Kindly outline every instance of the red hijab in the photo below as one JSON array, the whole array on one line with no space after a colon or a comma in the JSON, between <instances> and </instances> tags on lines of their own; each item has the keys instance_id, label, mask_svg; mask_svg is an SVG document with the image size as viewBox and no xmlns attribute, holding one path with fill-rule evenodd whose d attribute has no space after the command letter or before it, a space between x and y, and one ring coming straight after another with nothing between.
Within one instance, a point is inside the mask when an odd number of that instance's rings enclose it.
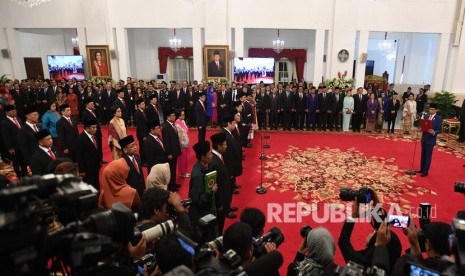
<instances>
[{"instance_id":1,"label":"red hijab","mask_svg":"<svg viewBox=\"0 0 465 276\"><path fill-rule=\"evenodd\" d=\"M126 183L126 179L129 173L130 169L126 162L124 158L120 158L120 159L110 162L108 166L104 168L102 175L101 188L99 200L99 207L107 209L111 208L112 204L120 202L127 206L128 208L132 208L137 191Z\"/></svg>"}]
</instances>

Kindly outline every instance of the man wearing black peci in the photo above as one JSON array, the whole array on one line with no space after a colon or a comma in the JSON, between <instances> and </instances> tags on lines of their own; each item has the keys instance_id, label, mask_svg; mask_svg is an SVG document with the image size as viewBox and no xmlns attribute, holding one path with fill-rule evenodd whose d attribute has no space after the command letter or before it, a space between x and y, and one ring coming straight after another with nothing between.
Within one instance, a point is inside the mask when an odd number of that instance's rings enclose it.
<instances>
[{"instance_id":1,"label":"man wearing black peci","mask_svg":"<svg viewBox=\"0 0 465 276\"><path fill-rule=\"evenodd\" d=\"M342 114L344 98L344 94L339 92L340 91L339 87L335 87L333 93L332 93L334 104L332 110L332 116L333 114L332 120L330 123L330 127L334 126L336 131L339 131L339 127L342 123Z\"/></svg>"},{"instance_id":2,"label":"man wearing black peci","mask_svg":"<svg viewBox=\"0 0 465 276\"><path fill-rule=\"evenodd\" d=\"M242 175L242 148L241 143L238 142L239 136L235 136L236 128L235 116L240 116L238 113L234 116L232 115L225 116L222 123L223 128L221 132L226 135L226 141L227 147L223 155L224 160L226 169L230 180L230 190L231 192L227 201L225 201L223 206L224 210L225 216L229 218L235 218L236 216L232 211L237 211L237 208L231 207L232 198L232 194L235 193L236 185L236 177Z\"/></svg>"},{"instance_id":3,"label":"man wearing black peci","mask_svg":"<svg viewBox=\"0 0 465 276\"><path fill-rule=\"evenodd\" d=\"M93 120L97 120L97 131L95 136L99 147L101 157L102 155L103 157L102 141L102 137L103 137L101 129L99 122L99 118L97 115L94 101L92 98L88 97L83 100L83 104L85 105L85 108L82 115L82 120L85 121ZM105 164L109 162L102 159L101 163Z\"/></svg>"},{"instance_id":4,"label":"man wearing black peci","mask_svg":"<svg viewBox=\"0 0 465 276\"><path fill-rule=\"evenodd\" d=\"M22 126L19 132L18 137L22 155L24 160L29 167L30 163L30 159L35 150L38 148L38 145L34 135L36 133L40 131L37 124L39 119L39 115L35 108L26 108L24 112L26 118L26 122Z\"/></svg>"},{"instance_id":5,"label":"man wearing black peci","mask_svg":"<svg viewBox=\"0 0 465 276\"><path fill-rule=\"evenodd\" d=\"M199 99L195 106L194 110L195 114L195 120L197 125L198 133L198 141L205 141L206 131L207 120L206 109L206 97L205 93L201 91L198 95L199 95Z\"/></svg>"},{"instance_id":6,"label":"man wearing black peci","mask_svg":"<svg viewBox=\"0 0 465 276\"><path fill-rule=\"evenodd\" d=\"M145 189L144 175L143 174L141 161L139 157L136 153L137 153L137 146L132 135L130 135L120 139L119 143L121 147L123 155L122 156L125 160L130 169L126 181L132 188L136 189L138 194L141 199Z\"/></svg>"},{"instance_id":7,"label":"man wearing black peci","mask_svg":"<svg viewBox=\"0 0 465 276\"><path fill-rule=\"evenodd\" d=\"M226 68L224 64L220 59L221 58L220 53L219 51L214 51L214 53L213 60L209 62L208 67L208 77L226 77Z\"/></svg>"},{"instance_id":8,"label":"man wearing black peci","mask_svg":"<svg viewBox=\"0 0 465 276\"><path fill-rule=\"evenodd\" d=\"M398 93L394 92L391 99L388 100L388 106L387 110L388 114L387 115L388 123L388 127L387 132L390 133L388 132L394 133L396 119L397 117L398 111L400 108L400 102L398 99Z\"/></svg>"},{"instance_id":9,"label":"man wearing black peci","mask_svg":"<svg viewBox=\"0 0 465 276\"><path fill-rule=\"evenodd\" d=\"M60 150L64 155L64 156L69 158L74 161L76 160L76 141L79 134L77 126L72 120L70 116L71 116L71 110L68 104L64 104L60 106L60 111L63 117L58 120L56 125L58 137L60 144Z\"/></svg>"},{"instance_id":10,"label":"man wearing black peci","mask_svg":"<svg viewBox=\"0 0 465 276\"><path fill-rule=\"evenodd\" d=\"M149 132L147 126L148 121L145 112L146 107L143 98L140 98L136 100L137 109L134 114L134 124L136 127L136 134L139 144L139 155L143 164L147 165L146 162L144 151L144 144L147 136Z\"/></svg>"},{"instance_id":11,"label":"man wearing black peci","mask_svg":"<svg viewBox=\"0 0 465 276\"><path fill-rule=\"evenodd\" d=\"M15 105L5 105L3 108L6 114L6 118L3 119L0 124L1 133L3 142L8 153L7 158L13 162L13 167L17 176L27 176L27 167L25 162L22 156L18 136L21 128L21 124L20 119L17 118L17 113Z\"/></svg>"},{"instance_id":12,"label":"man wearing black peci","mask_svg":"<svg viewBox=\"0 0 465 276\"><path fill-rule=\"evenodd\" d=\"M76 161L79 166L80 173L84 174L83 181L91 185L100 192L99 178L99 174L101 166L101 161L100 163L102 157L99 150L97 140L95 136L97 131L97 120L93 119L93 120L84 121L84 129L77 139L76 144L77 151L76 152Z\"/></svg>"},{"instance_id":13,"label":"man wearing black peci","mask_svg":"<svg viewBox=\"0 0 465 276\"><path fill-rule=\"evenodd\" d=\"M170 168L171 178L168 187L169 190L174 190L179 189L180 185L176 183L176 177L177 159L180 154L181 156L181 148L177 131L174 123L176 119L175 111L171 111L173 112L167 114L166 119L163 126L162 133L163 144L166 152L168 156L168 161Z\"/></svg>"},{"instance_id":14,"label":"man wearing black peci","mask_svg":"<svg viewBox=\"0 0 465 276\"><path fill-rule=\"evenodd\" d=\"M56 151L52 148L53 142L52 136L48 130L40 130L34 134L36 140L39 146L34 152L31 157L29 165L32 173L32 175L44 175L50 173L48 170L49 166L52 161L56 160Z\"/></svg>"},{"instance_id":15,"label":"man wearing black peci","mask_svg":"<svg viewBox=\"0 0 465 276\"><path fill-rule=\"evenodd\" d=\"M354 132L360 132L360 126L362 122L363 116L366 110L367 102L367 97L361 93L363 93L363 89L364 88L361 87L357 88L357 94L353 96L354 100L354 107L352 121L352 127Z\"/></svg>"},{"instance_id":16,"label":"man wearing black peci","mask_svg":"<svg viewBox=\"0 0 465 276\"><path fill-rule=\"evenodd\" d=\"M147 170L149 175L151 169L154 165L168 162L168 154L165 147L161 137L161 131L160 126L158 122L148 122L147 126L149 133L146 137L144 144L144 149L143 154L145 155L145 159L147 163Z\"/></svg>"}]
</instances>

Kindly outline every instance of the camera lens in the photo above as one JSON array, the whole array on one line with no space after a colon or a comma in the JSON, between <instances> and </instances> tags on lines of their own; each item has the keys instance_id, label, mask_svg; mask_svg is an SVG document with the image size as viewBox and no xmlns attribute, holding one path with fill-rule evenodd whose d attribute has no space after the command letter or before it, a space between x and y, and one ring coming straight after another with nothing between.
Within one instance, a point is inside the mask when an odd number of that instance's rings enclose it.
<instances>
[{"instance_id":1,"label":"camera lens","mask_svg":"<svg viewBox=\"0 0 465 276\"><path fill-rule=\"evenodd\" d=\"M301 237L305 239L306 238L308 234L312 229L310 226L306 225L307 226L303 226L300 230L300 233Z\"/></svg>"},{"instance_id":2,"label":"camera lens","mask_svg":"<svg viewBox=\"0 0 465 276\"><path fill-rule=\"evenodd\" d=\"M342 188L341 187L339 196L342 201L351 201L355 200L355 198L358 193L358 192L353 190L349 188Z\"/></svg>"}]
</instances>

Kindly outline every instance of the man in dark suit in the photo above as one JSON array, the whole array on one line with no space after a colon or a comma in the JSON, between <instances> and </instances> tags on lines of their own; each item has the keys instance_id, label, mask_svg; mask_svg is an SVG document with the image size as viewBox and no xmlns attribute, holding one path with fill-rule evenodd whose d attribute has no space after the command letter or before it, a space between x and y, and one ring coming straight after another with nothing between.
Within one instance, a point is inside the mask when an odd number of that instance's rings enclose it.
<instances>
[{"instance_id":1,"label":"man in dark suit","mask_svg":"<svg viewBox=\"0 0 465 276\"><path fill-rule=\"evenodd\" d=\"M218 118L218 122L222 122L223 117L229 114L230 106L230 102L228 98L228 93L227 93L224 85L220 85L220 88L218 92L217 90L217 106Z\"/></svg>"},{"instance_id":2,"label":"man in dark suit","mask_svg":"<svg viewBox=\"0 0 465 276\"><path fill-rule=\"evenodd\" d=\"M171 178L168 187L169 190L174 190L180 187L180 185L176 184L176 177L177 159L180 154L181 156L181 148L178 134L176 128L174 124L176 117L174 110L173 112L167 115L162 131L163 144L167 153L168 157L168 161L170 168Z\"/></svg>"},{"instance_id":3,"label":"man in dark suit","mask_svg":"<svg viewBox=\"0 0 465 276\"><path fill-rule=\"evenodd\" d=\"M460 127L460 131L459 136L457 140L457 141L461 143L465 142L465 100L464 100L461 107L459 115Z\"/></svg>"},{"instance_id":4,"label":"man in dark suit","mask_svg":"<svg viewBox=\"0 0 465 276\"><path fill-rule=\"evenodd\" d=\"M124 121L126 126L128 126L129 118L129 103L126 102L125 98L125 94L124 90L121 90L117 91L118 98L113 102L113 106L118 106L121 110L122 114L122 118Z\"/></svg>"},{"instance_id":5,"label":"man in dark suit","mask_svg":"<svg viewBox=\"0 0 465 276\"><path fill-rule=\"evenodd\" d=\"M49 173L49 167L50 163L56 159L56 153L52 147L53 143L53 140L49 131L47 130L41 130L34 134L36 140L39 146L31 156L29 165L32 173L32 175L44 175Z\"/></svg>"},{"instance_id":6,"label":"man in dark suit","mask_svg":"<svg viewBox=\"0 0 465 276\"><path fill-rule=\"evenodd\" d=\"M143 165L147 165L146 162L144 151L144 143L149 132L147 126L148 121L145 112L146 107L143 99L141 98L140 98L136 100L137 109L134 114L134 124L136 127L136 134L139 144L139 155L141 159Z\"/></svg>"},{"instance_id":7,"label":"man in dark suit","mask_svg":"<svg viewBox=\"0 0 465 276\"><path fill-rule=\"evenodd\" d=\"M281 111L283 118L283 130L287 130L291 131L291 116L294 111L295 113L295 98L292 93L289 85L286 85L286 91L282 94L281 98L281 102L280 107L281 105Z\"/></svg>"},{"instance_id":8,"label":"man in dark suit","mask_svg":"<svg viewBox=\"0 0 465 276\"><path fill-rule=\"evenodd\" d=\"M423 177L427 176L431 165L433 149L436 144L437 136L439 134L442 132L442 118L436 113L437 111L438 105L432 102L429 107L429 115L425 115L422 119L432 120L432 128L427 130L427 132L422 132L421 143L422 148L421 153L421 161L420 170L416 172L418 172Z\"/></svg>"},{"instance_id":9,"label":"man in dark suit","mask_svg":"<svg viewBox=\"0 0 465 276\"><path fill-rule=\"evenodd\" d=\"M220 59L221 58L220 53L219 51L214 51L214 54L213 59L208 65L208 71L207 76L210 77L226 77L226 68L224 64Z\"/></svg>"},{"instance_id":10,"label":"man in dark suit","mask_svg":"<svg viewBox=\"0 0 465 276\"><path fill-rule=\"evenodd\" d=\"M298 129L303 130L304 126L305 118L306 100L306 96L307 96L303 91L303 86L298 86L298 91L295 95L295 107L296 111L295 116L294 127L297 131Z\"/></svg>"},{"instance_id":11,"label":"man in dark suit","mask_svg":"<svg viewBox=\"0 0 465 276\"><path fill-rule=\"evenodd\" d=\"M222 154L226 170L229 177L229 182L230 186L228 196L227 198L224 198L223 205L223 209L225 216L229 218L233 218L238 217L232 211L237 211L237 208L231 207L232 197L233 192L236 188L235 189L236 181L236 177L242 175L242 160L241 156L242 152L241 144L236 143L236 139L233 133L236 127L235 121L233 115L226 115L222 123L223 129L220 131L225 134L226 142L227 146L224 153Z\"/></svg>"},{"instance_id":12,"label":"man in dark suit","mask_svg":"<svg viewBox=\"0 0 465 276\"><path fill-rule=\"evenodd\" d=\"M77 126L72 120L70 116L71 116L71 110L68 104L64 104L60 106L60 111L63 117L59 119L56 124L58 139L60 143L60 151L67 157L74 161L76 160L76 141L79 134Z\"/></svg>"},{"instance_id":13,"label":"man in dark suit","mask_svg":"<svg viewBox=\"0 0 465 276\"><path fill-rule=\"evenodd\" d=\"M267 118L267 114L269 114L270 110L270 97L265 92L265 88L263 87L261 88L260 89L260 94L259 92L256 96L255 102L256 100L256 106L258 129L265 129L265 131L267 126L266 124Z\"/></svg>"},{"instance_id":14,"label":"man in dark suit","mask_svg":"<svg viewBox=\"0 0 465 276\"><path fill-rule=\"evenodd\" d=\"M360 126L363 118L363 114L366 112L367 102L367 97L361 93L363 93L363 89L364 88L360 87L357 90L357 94L353 96L354 98L354 107L352 121L352 127L354 132L360 132Z\"/></svg>"},{"instance_id":15,"label":"man in dark suit","mask_svg":"<svg viewBox=\"0 0 465 276\"><path fill-rule=\"evenodd\" d=\"M156 123L160 124L160 120L158 112L158 104L157 106L158 100L155 94L153 94L149 96L149 103L148 103L146 108L145 109L145 115L147 122L152 123Z\"/></svg>"},{"instance_id":16,"label":"man in dark suit","mask_svg":"<svg viewBox=\"0 0 465 276\"><path fill-rule=\"evenodd\" d=\"M269 96L269 111L268 109L269 117L269 124L270 130L277 130L278 126L278 120L281 109L280 106L280 100L277 94L277 90L273 89L272 93Z\"/></svg>"},{"instance_id":17,"label":"man in dark suit","mask_svg":"<svg viewBox=\"0 0 465 276\"><path fill-rule=\"evenodd\" d=\"M322 87L322 91L318 96L318 118L319 130L326 131L327 126L331 131L331 127L328 122L330 122L332 117L332 109L334 105L332 93L328 93L325 86Z\"/></svg>"},{"instance_id":18,"label":"man in dark suit","mask_svg":"<svg viewBox=\"0 0 465 276\"><path fill-rule=\"evenodd\" d=\"M197 125L198 133L198 141L205 141L206 131L207 120L206 109L206 102L205 104L206 97L205 93L201 92L199 92L199 101L196 103L194 111L195 113L195 120Z\"/></svg>"},{"instance_id":19,"label":"man in dark suit","mask_svg":"<svg viewBox=\"0 0 465 276\"><path fill-rule=\"evenodd\" d=\"M175 84L175 89L171 92L170 96L172 105L171 106L171 107L173 111L177 109L183 110L184 112L185 108L186 100L186 95L184 91L182 90L181 89L179 84Z\"/></svg>"},{"instance_id":20,"label":"man in dark suit","mask_svg":"<svg viewBox=\"0 0 465 276\"><path fill-rule=\"evenodd\" d=\"M89 97L84 99L83 103L85 107L83 111L82 118L83 121L96 120L99 122L99 118L97 115L95 107L95 103L93 99L94 98ZM100 155L103 156L102 143L102 139L103 137L100 125L98 122L97 127L97 131L95 137L96 137L100 152ZM103 163L108 163L107 161L103 160L100 161Z\"/></svg>"},{"instance_id":21,"label":"man in dark suit","mask_svg":"<svg viewBox=\"0 0 465 276\"><path fill-rule=\"evenodd\" d=\"M149 122L147 126L149 133L146 137L144 144L144 150L143 154L145 155L145 159L147 163L147 170L149 174L151 169L154 165L169 162L167 153L161 137L161 131L159 123L155 122Z\"/></svg>"},{"instance_id":22,"label":"man in dark suit","mask_svg":"<svg viewBox=\"0 0 465 276\"><path fill-rule=\"evenodd\" d=\"M35 133L39 132L39 128L38 128L37 124L39 120L39 114L35 108L26 108L25 110L26 122L22 126L19 132L18 138L23 158L28 166L30 165L30 159L35 150L38 148L38 145L34 135Z\"/></svg>"},{"instance_id":23,"label":"man in dark suit","mask_svg":"<svg viewBox=\"0 0 465 276\"><path fill-rule=\"evenodd\" d=\"M137 153L137 146L132 135L130 135L121 139L120 139L119 143L121 147L123 155L122 156L125 160L130 169L129 173L126 179L126 183L128 183L132 188L136 189L138 193L140 198L142 198L145 188L145 184L141 161L139 157L136 153Z\"/></svg>"},{"instance_id":24,"label":"man in dark suit","mask_svg":"<svg viewBox=\"0 0 465 276\"><path fill-rule=\"evenodd\" d=\"M388 106L387 110L388 114L387 113L388 127L387 132L390 133L388 132L394 133L395 125L396 120L398 111L400 108L400 102L398 99L398 94L394 93L391 100L390 98L388 101Z\"/></svg>"},{"instance_id":25,"label":"man in dark suit","mask_svg":"<svg viewBox=\"0 0 465 276\"><path fill-rule=\"evenodd\" d=\"M103 124L108 124L108 123L111 119L110 109L117 97L116 93L112 86L111 82L107 82L105 86L105 89L101 91L101 98L100 105L102 109L102 116L101 120Z\"/></svg>"},{"instance_id":26,"label":"man in dark suit","mask_svg":"<svg viewBox=\"0 0 465 276\"><path fill-rule=\"evenodd\" d=\"M191 87L193 86L188 86L188 91L186 94L186 113L187 125L191 128L196 126L195 119L195 110L194 112L196 102L198 101L198 92L194 91L195 90Z\"/></svg>"},{"instance_id":27,"label":"man in dark suit","mask_svg":"<svg viewBox=\"0 0 465 276\"><path fill-rule=\"evenodd\" d=\"M98 191L100 191L99 178L99 173L101 166L101 160L100 151L98 148L97 140L95 136L97 131L97 120L91 120L87 121L84 121L84 130L79 136L76 141L76 148L79 149L76 153L76 161L78 164L80 172L84 174L83 181L93 186Z\"/></svg>"},{"instance_id":28,"label":"man in dark suit","mask_svg":"<svg viewBox=\"0 0 465 276\"><path fill-rule=\"evenodd\" d=\"M335 130L338 131L340 126L342 122L342 112L344 99L344 95L340 93L340 91L339 87L335 87L333 92L332 94L334 105L333 103L332 114L332 119L330 123L330 128L331 130L334 125Z\"/></svg>"},{"instance_id":29,"label":"man in dark suit","mask_svg":"<svg viewBox=\"0 0 465 276\"><path fill-rule=\"evenodd\" d=\"M6 118L4 118L0 124L1 133L3 142L7 151L7 159L13 161L13 167L17 176L21 177L27 175L27 166L22 154L21 155L21 150L19 138L20 129L22 128L20 119L17 118L17 113L15 105L5 105L3 108L6 114Z\"/></svg>"},{"instance_id":30,"label":"man in dark suit","mask_svg":"<svg viewBox=\"0 0 465 276\"><path fill-rule=\"evenodd\" d=\"M224 206L228 205L229 198L231 197L231 189L229 176L226 168L223 156L227 148L226 134L222 132L210 136L212 143L212 159L209 165L209 171L217 171L217 177L216 181L218 188L218 190L215 195L215 199L217 210L218 233L221 235L223 231L225 218L226 213L225 212Z\"/></svg>"}]
</instances>

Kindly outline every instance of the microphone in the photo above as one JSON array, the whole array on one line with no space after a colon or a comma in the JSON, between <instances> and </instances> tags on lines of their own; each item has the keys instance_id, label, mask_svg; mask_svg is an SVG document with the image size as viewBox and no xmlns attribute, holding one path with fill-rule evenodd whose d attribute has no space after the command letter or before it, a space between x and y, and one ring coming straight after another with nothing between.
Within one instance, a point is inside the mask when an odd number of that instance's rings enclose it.
<instances>
[{"instance_id":1,"label":"microphone","mask_svg":"<svg viewBox=\"0 0 465 276\"><path fill-rule=\"evenodd\" d=\"M279 269L283 263L283 258L282 254L278 251L273 251L266 254L257 259L244 267L244 271L250 276L273 275L277 275Z\"/></svg>"}]
</instances>

